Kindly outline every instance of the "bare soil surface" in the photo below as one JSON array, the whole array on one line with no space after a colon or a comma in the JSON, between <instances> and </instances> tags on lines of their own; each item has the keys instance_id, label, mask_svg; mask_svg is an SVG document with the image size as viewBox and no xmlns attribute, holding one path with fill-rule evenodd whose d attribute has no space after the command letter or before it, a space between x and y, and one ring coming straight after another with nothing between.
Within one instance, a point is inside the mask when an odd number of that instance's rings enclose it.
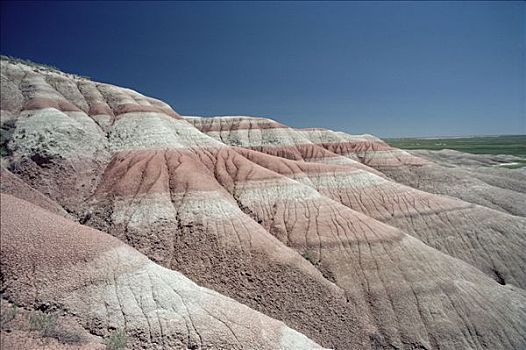
<instances>
[{"instance_id":1,"label":"bare soil surface","mask_svg":"<svg viewBox=\"0 0 526 350\"><path fill-rule=\"evenodd\" d=\"M122 341L128 349L516 349L526 348L526 183L523 171L497 166L515 161L511 157L472 155L451 151L406 151L392 147L372 135L354 135L323 129L294 129L270 119L240 116L182 117L167 104L134 91L43 68L1 60L2 167L1 172L1 248L2 348L84 349L105 348L112 341Z\"/></svg>"}]
</instances>

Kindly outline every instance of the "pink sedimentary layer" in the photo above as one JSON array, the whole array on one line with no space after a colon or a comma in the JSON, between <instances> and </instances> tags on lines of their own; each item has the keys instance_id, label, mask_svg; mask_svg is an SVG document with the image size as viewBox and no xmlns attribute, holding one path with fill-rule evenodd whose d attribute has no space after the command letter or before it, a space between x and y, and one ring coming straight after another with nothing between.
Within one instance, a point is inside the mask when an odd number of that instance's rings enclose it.
<instances>
[{"instance_id":1,"label":"pink sedimentary layer","mask_svg":"<svg viewBox=\"0 0 526 350\"><path fill-rule=\"evenodd\" d=\"M129 346L154 349L160 343L169 348L189 348L197 346L215 348L239 348L244 344L250 344L262 349L322 349L319 345L283 324L219 294L196 285L178 272L165 269L153 263L140 253L111 236L64 219L22 200L2 194L2 234L1 249L3 280L8 287L8 297L22 305L30 305L45 302L65 308L74 314L79 323L86 325L96 334L106 334L110 328L124 328L132 338ZM32 216L26 217L23 212L31 212Z\"/></svg>"},{"instance_id":2,"label":"pink sedimentary layer","mask_svg":"<svg viewBox=\"0 0 526 350\"><path fill-rule=\"evenodd\" d=\"M324 346L337 349L416 348L521 348L525 346L526 298L521 288L525 285L525 220L457 200L427 193L394 182L370 166L422 166L425 162L400 150L393 149L370 135L352 136L321 129L297 130L263 118L188 118L180 121L166 104L124 89L2 63L2 109L17 121L10 145L12 168L27 183L52 197L86 225L105 231L139 250L163 269L130 248L106 237L89 243L107 245L104 251L87 247L85 254L73 255L84 247L73 245L66 263L112 257L95 266L79 265L82 271L106 271L106 267L130 266L123 277L120 270L104 283L73 293L68 300L85 320L105 320L104 307L92 314L83 296L99 305L113 305L104 327L128 327L133 330L137 346L146 344L144 333L156 340L166 340L151 323L149 311L133 300L147 300L156 308L159 288L164 291L163 308L177 298L174 288L159 287L165 275L176 276L175 270L260 312L280 320ZM224 318L232 332L212 320L192 331L179 315L191 316L192 312L166 310L181 327L188 349L203 335L212 340L214 329L221 329L218 336L237 346L231 335L248 336ZM26 261L24 256L16 254L17 228L23 222L12 221L8 232L14 236L8 264ZM68 280L76 274L46 270L41 276L58 275L59 287L68 289ZM54 226L41 232L62 232L48 241L60 246L72 238ZM55 210L54 206L27 189L21 197ZM34 253L34 246L24 241L29 250L24 253L42 261L51 248ZM267 324L274 340L283 328L270 321L255 329L255 335ZM84 226L69 227L59 220L40 215L40 222L56 221L73 233ZM29 297L14 281L9 292L22 299ZM242 322L251 326L255 311L244 311ZM198 316L210 303L194 304ZM49 301L60 299L51 290L45 289ZM115 301L121 297L132 302L124 307ZM24 110L27 101L36 101L32 110ZM84 237L103 237L93 231ZM242 310L234 303L231 310ZM257 343L257 337L245 341Z\"/></svg>"},{"instance_id":3,"label":"pink sedimentary layer","mask_svg":"<svg viewBox=\"0 0 526 350\"><path fill-rule=\"evenodd\" d=\"M2 74L8 82L2 87L2 109L8 110L12 112L18 112L22 110L32 110L46 108L55 108L63 112L74 111L82 111L90 116L103 114L113 117L130 112L156 112L165 114L175 118L180 118L176 112L172 110L170 106L161 101L146 97L130 89L125 89L106 84L95 83L85 79L72 77L50 72L43 74L36 71L30 67L9 63L2 60Z\"/></svg>"},{"instance_id":4,"label":"pink sedimentary layer","mask_svg":"<svg viewBox=\"0 0 526 350\"><path fill-rule=\"evenodd\" d=\"M401 338L386 328L403 309L410 310L407 319L399 319L398 331L405 336L420 338L425 345L438 346L452 341L458 344L469 344L472 340L463 340L461 334L448 333L448 340L425 336L425 330L438 326L430 319L423 315L415 322L414 317L420 313L414 306L430 289L423 288L424 283L432 283L429 276L415 274L422 285L410 287L416 281L409 277L408 285L381 287L386 279L399 281L402 276L409 272L408 268L434 271L431 275L442 281L447 280L449 275L461 271L465 278L487 278L478 272L470 277L468 265L452 259L393 229L327 198L305 185L286 179L257 166L230 151L185 158L184 162L168 163L167 169L176 168L175 172L167 171L176 184L169 197L136 197L123 207L134 208L133 201L146 201L144 206L135 204L135 208L156 208L151 200L165 202L167 208L172 208L174 221L185 227L189 226L200 227L209 242L219 239L224 247L239 247L240 257L255 251L267 251L264 245L252 251L250 243L255 236L264 235L274 236L282 243L309 257L328 278L332 279L347 292L352 301L359 304L370 292L375 295L372 309L362 306L374 318L381 314L388 316L377 324L392 344L399 342ZM143 225L137 230L147 237L163 238L169 231L162 227L173 227L174 223L164 226L165 219L148 223L143 220L129 220L127 232L133 232L131 222ZM403 298L405 288L423 289L408 303ZM141 188L164 188L158 184L142 186L140 181L124 181L142 193ZM224 204L218 216L214 215L215 208L207 203L220 201L212 192L220 195ZM147 162L138 161L137 168L158 168L153 161ZM245 210L228 215L224 205L233 208L234 203ZM171 254L177 255L178 248L172 251L157 252L159 261ZM147 174L148 170L137 172L132 164L123 164L121 169L129 169L134 173ZM186 271L190 268L177 257L179 267ZM196 180L183 175L184 173L201 174ZM103 190L106 198L97 199L102 203L113 197ZM456 296L467 301L466 290ZM374 269L381 277L376 279L370 275ZM356 290L356 286L367 284L371 287ZM389 307L384 301L388 297L394 305ZM404 256L404 262L394 260L396 256ZM190 204L196 195L201 196L196 203ZM246 288L246 281L240 281L241 288ZM276 312L263 305L265 312ZM432 266L428 265L429 261L440 264ZM192 165L186 170L182 164ZM109 178L119 178L108 173ZM173 241L172 235L168 235L168 240ZM125 196L129 196L126 191L120 193ZM134 176L138 180L144 176ZM163 174L158 179L165 179ZM150 213L148 217L156 217ZM244 302L248 301L238 296Z\"/></svg>"},{"instance_id":5,"label":"pink sedimentary layer","mask_svg":"<svg viewBox=\"0 0 526 350\"><path fill-rule=\"evenodd\" d=\"M267 118L245 117L240 116L238 117L217 118L217 123L214 118L208 118L184 116L187 121L203 132L222 132L234 130L266 129L286 128L288 127L275 121Z\"/></svg>"}]
</instances>

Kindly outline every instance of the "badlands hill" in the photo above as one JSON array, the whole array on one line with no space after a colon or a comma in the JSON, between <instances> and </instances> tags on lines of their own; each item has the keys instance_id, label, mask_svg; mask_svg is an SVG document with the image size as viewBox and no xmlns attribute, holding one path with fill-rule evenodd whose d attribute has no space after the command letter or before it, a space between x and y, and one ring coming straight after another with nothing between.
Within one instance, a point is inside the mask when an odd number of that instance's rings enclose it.
<instances>
[{"instance_id":1,"label":"badlands hill","mask_svg":"<svg viewBox=\"0 0 526 350\"><path fill-rule=\"evenodd\" d=\"M1 174L1 246L2 348L94 349L115 348L116 335L126 335L128 349L526 349L526 175L518 171L480 166L467 169L457 166L458 159L443 153L439 157L398 150L370 135L355 136L323 129L293 129L270 119L249 117L183 117L163 102L126 89L11 60L1 60L2 169ZM52 328L34 324L35 317L54 320Z\"/></svg>"}]
</instances>

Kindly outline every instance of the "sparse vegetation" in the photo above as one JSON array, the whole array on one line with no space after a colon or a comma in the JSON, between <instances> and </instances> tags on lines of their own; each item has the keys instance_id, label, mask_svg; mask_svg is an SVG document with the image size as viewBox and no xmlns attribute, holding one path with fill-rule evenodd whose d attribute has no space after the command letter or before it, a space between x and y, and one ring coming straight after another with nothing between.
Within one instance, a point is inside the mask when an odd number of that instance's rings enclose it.
<instances>
[{"instance_id":1,"label":"sparse vegetation","mask_svg":"<svg viewBox=\"0 0 526 350\"><path fill-rule=\"evenodd\" d=\"M518 160L513 164L509 164L501 165L501 167L511 169L518 169L524 167L526 167L526 159L522 160Z\"/></svg>"},{"instance_id":2,"label":"sparse vegetation","mask_svg":"<svg viewBox=\"0 0 526 350\"><path fill-rule=\"evenodd\" d=\"M107 347L108 350L122 350L126 348L126 345L128 341L128 338L126 334L123 330L118 330L112 334L108 337L105 343Z\"/></svg>"},{"instance_id":3,"label":"sparse vegetation","mask_svg":"<svg viewBox=\"0 0 526 350\"><path fill-rule=\"evenodd\" d=\"M37 331L44 337L49 337L53 332L56 326L57 316L36 311L29 314L28 318L29 322L29 327L31 331Z\"/></svg>"},{"instance_id":4,"label":"sparse vegetation","mask_svg":"<svg viewBox=\"0 0 526 350\"><path fill-rule=\"evenodd\" d=\"M27 65L33 67L43 69L50 71L60 72L59 69L53 66L49 65L36 63L32 61L25 59L18 58L6 55L0 55L0 59L5 60L12 63L19 63Z\"/></svg>"},{"instance_id":5,"label":"sparse vegetation","mask_svg":"<svg viewBox=\"0 0 526 350\"><path fill-rule=\"evenodd\" d=\"M28 66L36 68L41 70L54 72L60 74L66 74L62 72L57 68L53 66L45 64L37 63L34 62L26 59L22 59L6 55L0 55L0 59L2 60L9 61L7 62L18 64L18 63L27 65ZM75 74L67 74L68 75L72 76L77 78L90 79L89 77Z\"/></svg>"},{"instance_id":6,"label":"sparse vegetation","mask_svg":"<svg viewBox=\"0 0 526 350\"><path fill-rule=\"evenodd\" d=\"M77 344L82 342L83 341L83 337L78 333L73 331L70 331L60 327L56 327L50 334L51 335L48 336L56 339L60 342L66 344Z\"/></svg>"},{"instance_id":7,"label":"sparse vegetation","mask_svg":"<svg viewBox=\"0 0 526 350\"><path fill-rule=\"evenodd\" d=\"M526 158L526 135L504 135L500 136L473 137L453 138L401 138L385 139L387 143L394 147L412 150L416 149L435 150L450 149L468 153L479 154L506 154Z\"/></svg>"},{"instance_id":8,"label":"sparse vegetation","mask_svg":"<svg viewBox=\"0 0 526 350\"><path fill-rule=\"evenodd\" d=\"M53 338L65 344L74 344L82 342L83 339L81 335L77 333L63 328L57 321L57 315L43 313L43 312L36 311L29 314L29 327L31 331L38 331L40 336L48 338Z\"/></svg>"},{"instance_id":9,"label":"sparse vegetation","mask_svg":"<svg viewBox=\"0 0 526 350\"><path fill-rule=\"evenodd\" d=\"M311 264L316 265L318 265L319 262L314 253L310 251L305 251L302 255L304 259L308 260Z\"/></svg>"},{"instance_id":10,"label":"sparse vegetation","mask_svg":"<svg viewBox=\"0 0 526 350\"><path fill-rule=\"evenodd\" d=\"M17 306L13 304L7 311L1 313L0 328L4 329L8 328L9 324L15 319L18 313L18 308Z\"/></svg>"},{"instance_id":11,"label":"sparse vegetation","mask_svg":"<svg viewBox=\"0 0 526 350\"><path fill-rule=\"evenodd\" d=\"M5 157L11 155L8 153L10 153L7 145L11 138L13 132L15 128L16 120L14 119L8 119L6 120L1 122L0 129L0 156Z\"/></svg>"}]
</instances>

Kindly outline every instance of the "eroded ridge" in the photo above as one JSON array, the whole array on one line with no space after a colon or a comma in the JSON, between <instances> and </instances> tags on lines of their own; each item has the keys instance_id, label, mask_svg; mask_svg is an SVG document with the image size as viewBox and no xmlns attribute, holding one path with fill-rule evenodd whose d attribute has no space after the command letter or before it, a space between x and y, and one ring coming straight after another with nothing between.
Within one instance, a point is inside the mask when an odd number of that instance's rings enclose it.
<instances>
[{"instance_id":1,"label":"eroded ridge","mask_svg":"<svg viewBox=\"0 0 526 350\"><path fill-rule=\"evenodd\" d=\"M92 204L94 211L113 213L104 222L113 222L106 230L138 247L164 265L181 270L199 281L207 273L205 284L274 317L281 319L326 346L335 347L407 346L408 338L425 348L450 347L483 347L481 338L458 333L460 319L470 318L488 339L483 340L499 347L497 337L491 340L489 327L473 315L472 292L458 286L463 285L479 285L488 294L478 295L485 305L506 302L494 300L495 295L505 291L520 304L524 303L521 289L501 285L471 266L427 246L417 239L350 208L298 180L302 176L287 177L255 164L235 150L226 148L213 151L144 151L118 155L109 166ZM352 320L358 313L362 317L353 330L330 327L311 327L315 319L332 320L332 313L337 307L339 316ZM347 304L343 309L336 301L336 293L328 299L323 297L324 279L343 290ZM309 305L309 297L297 292L293 295L286 293L299 282L296 276L304 275L302 286L316 292L318 305ZM232 266L245 272L236 278L216 277L227 271L233 274ZM446 327L441 320L427 313L430 307L453 323ZM198 262L186 260L185 256L197 251L204 256ZM322 274L318 276L297 259L300 255ZM457 302L440 303L443 293ZM346 336L359 333L368 340ZM282 312L301 306L297 313ZM280 271L274 262L288 267ZM517 325L519 329L524 321L520 315ZM275 274L291 276L285 281ZM259 269L266 260L267 270ZM453 309L462 316L452 316ZM327 313L327 304L334 308ZM277 298L281 307L275 307ZM309 167L309 163L297 163ZM235 282L236 290L230 288Z\"/></svg>"},{"instance_id":2,"label":"eroded ridge","mask_svg":"<svg viewBox=\"0 0 526 350\"><path fill-rule=\"evenodd\" d=\"M233 127L234 136L229 136L229 129L224 125L231 120L224 117L218 117L221 128L221 135L214 131L210 135L235 146L238 142L231 143L233 137L245 147L236 147L238 151L250 160L276 172L315 188L322 194L350 208L398 228L443 252L472 264L500 282L511 283L522 287L526 286L526 277L523 267L526 263L523 251L526 247L523 234L526 230L526 220L509 215L472 203L432 194L402 185L376 173L369 165L390 175L398 169L407 173L415 174L437 166L429 161L421 159L404 151L394 149L371 135L354 136L323 129L298 130L287 128L266 128L257 133ZM322 157L310 157L311 153L304 146L312 142L308 149L321 149L328 153L330 158L344 157L357 163L363 161L363 168L351 163L330 161ZM292 157L277 150L292 149L301 155ZM510 191L501 191L495 195L496 200L507 197ZM517 198L521 193L514 192L512 199L516 207L521 207ZM268 140L279 139L280 145L274 145ZM192 122L199 126L198 119L193 118ZM265 147L252 147L256 143ZM504 256L503 251L510 252Z\"/></svg>"},{"instance_id":3,"label":"eroded ridge","mask_svg":"<svg viewBox=\"0 0 526 350\"><path fill-rule=\"evenodd\" d=\"M103 336L113 329L122 329L133 337L133 348L149 348L184 349L199 348L222 349L240 349L249 344L259 349L322 349L318 345L283 324L217 293L197 285L178 272L164 268L154 263L131 247L108 235L72 222L10 195L2 194L2 241L1 245L4 292L4 296L20 305L37 307L43 304L51 304L77 318L79 322L94 334ZM22 213L32 212L30 218Z\"/></svg>"},{"instance_id":4,"label":"eroded ridge","mask_svg":"<svg viewBox=\"0 0 526 350\"><path fill-rule=\"evenodd\" d=\"M293 129L270 119L238 116L210 118L181 117L166 104L133 91L59 73L2 61L2 131L8 131L2 141L2 186L3 196L2 233L2 270L7 298L36 309L42 303L55 303L95 336L107 336L110 329L125 329L132 337L133 348L317 348L354 349L513 349L526 347L525 241L526 221L517 215L518 205L504 206L499 188L516 193L517 184L498 186L499 178L476 177L496 189L487 194L491 206L460 194L454 198L423 191L427 187L407 181L395 182L396 174L419 173L417 181L443 183L432 177L424 181L427 171L442 166L429 157L425 158L391 147L371 135L354 136L323 129ZM24 221L20 216L23 211L35 212L34 218Z\"/></svg>"}]
</instances>

